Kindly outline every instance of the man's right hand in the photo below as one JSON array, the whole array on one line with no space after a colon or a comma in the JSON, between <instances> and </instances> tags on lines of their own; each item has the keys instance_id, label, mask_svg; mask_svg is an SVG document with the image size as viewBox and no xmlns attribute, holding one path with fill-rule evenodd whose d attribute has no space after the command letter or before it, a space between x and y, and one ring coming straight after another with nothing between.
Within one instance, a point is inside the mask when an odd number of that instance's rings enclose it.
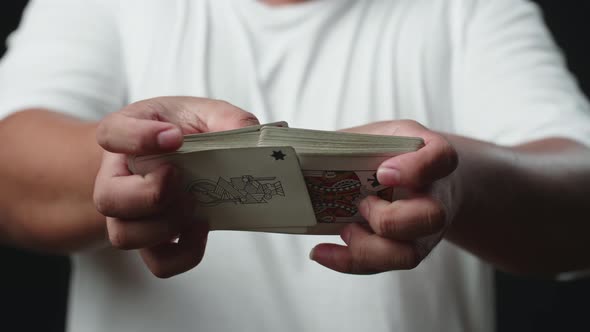
<instances>
[{"instance_id":1,"label":"man's right hand","mask_svg":"<svg viewBox=\"0 0 590 332\"><path fill-rule=\"evenodd\" d=\"M196 266L203 258L208 231L208 225L195 219L190 213L189 200L184 196L178 172L172 165L162 165L144 176L134 175L128 169L126 156L164 153L174 151L180 147L185 134L229 130L259 124L255 116L228 103L215 100L187 97L161 97L134 103L106 117L99 125L97 131L97 141L104 150L101 166L95 182L94 201L99 212L105 215L109 239L113 246L122 249L138 249L145 263L154 275L165 278L184 272Z\"/></svg>"}]
</instances>

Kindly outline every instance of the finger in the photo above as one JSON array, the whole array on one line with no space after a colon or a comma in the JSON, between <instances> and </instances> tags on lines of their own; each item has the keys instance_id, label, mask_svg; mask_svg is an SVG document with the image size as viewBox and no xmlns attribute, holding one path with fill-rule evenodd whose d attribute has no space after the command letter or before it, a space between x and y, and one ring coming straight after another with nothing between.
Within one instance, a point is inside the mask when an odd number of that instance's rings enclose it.
<instances>
[{"instance_id":1,"label":"finger","mask_svg":"<svg viewBox=\"0 0 590 332\"><path fill-rule=\"evenodd\" d=\"M393 270L403 270L415 268L419 263L421 258L418 252L413 245L384 238L365 229L361 226L357 224L351 224L342 231L342 237L348 246L342 246L334 244L321 244L316 246L310 254L311 259L326 267L343 273L360 274L371 274Z\"/></svg>"},{"instance_id":2,"label":"finger","mask_svg":"<svg viewBox=\"0 0 590 332\"><path fill-rule=\"evenodd\" d=\"M380 183L389 186L400 186L418 189L423 188L429 185L433 182L448 175L455 170L458 164L458 156L455 150L448 141L439 135L427 135L425 138L425 146L417 151L403 154L391 158L383 162L377 170L377 178Z\"/></svg>"},{"instance_id":3,"label":"finger","mask_svg":"<svg viewBox=\"0 0 590 332\"><path fill-rule=\"evenodd\" d=\"M446 221L445 217L446 213L441 203L428 196L417 197L391 202L386 201L374 196L368 196L359 205L359 212L369 223L374 232L378 235L396 240L414 240L418 238L440 232L444 228Z\"/></svg>"},{"instance_id":4,"label":"finger","mask_svg":"<svg viewBox=\"0 0 590 332\"><path fill-rule=\"evenodd\" d=\"M428 132L428 129L416 121L410 120L396 120L392 121L386 121L374 122L359 126L343 129L341 131L345 132L378 135L401 136L408 136L423 137L424 134Z\"/></svg>"},{"instance_id":5,"label":"finger","mask_svg":"<svg viewBox=\"0 0 590 332\"><path fill-rule=\"evenodd\" d=\"M231 104L225 101L206 99L201 107L199 106L197 115L206 123L207 131L212 132L236 129L249 126L260 125L259 121L255 115Z\"/></svg>"},{"instance_id":6,"label":"finger","mask_svg":"<svg viewBox=\"0 0 590 332\"><path fill-rule=\"evenodd\" d=\"M178 207L165 214L153 217L134 220L123 220L115 218L107 218L107 229L110 242L116 248L125 250L151 247L170 240L176 238L185 227L191 222L195 222L191 216L188 210L182 207Z\"/></svg>"},{"instance_id":7,"label":"finger","mask_svg":"<svg viewBox=\"0 0 590 332\"><path fill-rule=\"evenodd\" d=\"M97 176L94 194L94 202L98 211L105 216L123 219L135 219L160 213L181 193L181 177L178 171L171 165L162 165L144 176L138 175L128 175L124 174L118 175L108 174L109 170L113 172L123 172L119 156L103 157L103 164Z\"/></svg>"},{"instance_id":8,"label":"finger","mask_svg":"<svg viewBox=\"0 0 590 332\"><path fill-rule=\"evenodd\" d=\"M253 114L246 111L227 102L219 100L193 97L159 97L132 104L125 111L135 113L141 111L142 113L149 112L154 113L150 116L169 122L174 123L180 126L185 134L207 132L211 132L235 129L259 124L258 120Z\"/></svg>"},{"instance_id":9,"label":"finger","mask_svg":"<svg viewBox=\"0 0 590 332\"><path fill-rule=\"evenodd\" d=\"M136 249L150 247L154 246L167 240L171 240L179 234L181 227L178 222L174 222L164 219L160 219L126 220L122 220L114 218L107 218L107 227L109 239L113 247L125 250Z\"/></svg>"},{"instance_id":10,"label":"finger","mask_svg":"<svg viewBox=\"0 0 590 332\"><path fill-rule=\"evenodd\" d=\"M177 149L182 145L183 135L180 128L176 125L171 123L133 117L121 112L117 112L111 114L101 121L97 129L96 136L98 144L104 149L111 152L133 155L139 155L163 153L173 151Z\"/></svg>"},{"instance_id":11,"label":"finger","mask_svg":"<svg viewBox=\"0 0 590 332\"><path fill-rule=\"evenodd\" d=\"M457 153L450 143L441 135L426 128L417 122L410 120L398 120L396 121L384 121L347 129L342 131L383 135L411 136L423 138L425 145L418 151L404 154L391 158L382 163L377 172L377 177L380 183L389 186L402 186L412 188L423 188L436 180L447 176L457 167L458 161Z\"/></svg>"},{"instance_id":12,"label":"finger","mask_svg":"<svg viewBox=\"0 0 590 332\"><path fill-rule=\"evenodd\" d=\"M208 227L206 223L198 222L195 226L181 234L178 243L171 242L140 250L140 254L145 264L154 275L160 278L167 278L187 271L198 265L202 260L205 250L208 231Z\"/></svg>"}]
</instances>

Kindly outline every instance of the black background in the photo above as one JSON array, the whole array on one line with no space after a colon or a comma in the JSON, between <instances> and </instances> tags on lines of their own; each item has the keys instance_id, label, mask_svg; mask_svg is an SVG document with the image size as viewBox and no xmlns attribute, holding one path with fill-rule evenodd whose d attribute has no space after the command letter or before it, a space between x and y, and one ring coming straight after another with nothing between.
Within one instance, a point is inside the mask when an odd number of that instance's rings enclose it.
<instances>
[{"instance_id":1,"label":"black background","mask_svg":"<svg viewBox=\"0 0 590 332\"><path fill-rule=\"evenodd\" d=\"M70 268L68 257L42 255L0 246L0 331L64 331ZM590 280L562 283L551 281L522 278L498 272L496 276L497 292L497 326L499 332L514 331L590 331L589 315L590 311ZM581 87L587 95L590 91L590 66L588 45L590 28L590 2L582 0L538 0L545 13L546 20L559 44L566 54L570 68L579 78ZM0 40L4 40L7 34L16 28L26 1L2 1L0 5ZM4 50L4 43L0 47L0 55Z\"/></svg>"}]
</instances>

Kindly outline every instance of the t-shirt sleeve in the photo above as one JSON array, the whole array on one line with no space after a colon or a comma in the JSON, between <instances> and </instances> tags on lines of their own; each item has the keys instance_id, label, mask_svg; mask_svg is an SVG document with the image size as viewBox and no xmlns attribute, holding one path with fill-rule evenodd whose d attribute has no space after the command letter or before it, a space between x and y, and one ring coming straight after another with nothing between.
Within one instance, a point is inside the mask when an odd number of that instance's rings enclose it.
<instances>
[{"instance_id":1,"label":"t-shirt sleeve","mask_svg":"<svg viewBox=\"0 0 590 332\"><path fill-rule=\"evenodd\" d=\"M563 58L545 26L538 8L532 3L522 0L476 0L467 16L461 48L461 64L458 70L455 93L455 131L463 135L502 144L510 145L547 137L564 137L590 144L590 112L588 103L572 75L568 72Z\"/></svg>"},{"instance_id":2,"label":"t-shirt sleeve","mask_svg":"<svg viewBox=\"0 0 590 332\"><path fill-rule=\"evenodd\" d=\"M116 13L116 2L109 0L32 0L25 11L20 26L7 40L7 52L0 63L0 119L14 112L30 108L42 108L69 114L78 118L91 120L100 118L109 112L115 111L122 107L126 98L124 72L122 68L121 52Z\"/></svg>"}]
</instances>

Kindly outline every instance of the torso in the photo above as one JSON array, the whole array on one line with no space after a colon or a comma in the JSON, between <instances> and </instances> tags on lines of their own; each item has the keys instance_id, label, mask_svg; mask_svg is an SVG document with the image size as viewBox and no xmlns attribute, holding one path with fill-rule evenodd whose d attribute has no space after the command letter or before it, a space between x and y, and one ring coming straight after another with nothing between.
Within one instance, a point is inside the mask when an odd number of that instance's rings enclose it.
<instances>
[{"instance_id":1,"label":"torso","mask_svg":"<svg viewBox=\"0 0 590 332\"><path fill-rule=\"evenodd\" d=\"M120 12L123 53L126 69L129 102L162 95L192 95L226 100L257 115L262 122L285 120L293 127L335 129L382 120L412 118L438 130L452 131L452 81L458 56L453 51L453 44L460 43L459 22L455 25L462 1L327 0L271 9L251 0L149 1L122 1ZM493 331L491 269L448 243L442 243L416 270L368 276L347 276L326 269L307 259L309 250L319 242L341 242L337 237L292 236L235 232L213 232L202 264L190 272L168 280L159 280L151 276L135 253L106 250L76 255L68 326L71 331L235 331L460 331Z\"/></svg>"}]
</instances>

